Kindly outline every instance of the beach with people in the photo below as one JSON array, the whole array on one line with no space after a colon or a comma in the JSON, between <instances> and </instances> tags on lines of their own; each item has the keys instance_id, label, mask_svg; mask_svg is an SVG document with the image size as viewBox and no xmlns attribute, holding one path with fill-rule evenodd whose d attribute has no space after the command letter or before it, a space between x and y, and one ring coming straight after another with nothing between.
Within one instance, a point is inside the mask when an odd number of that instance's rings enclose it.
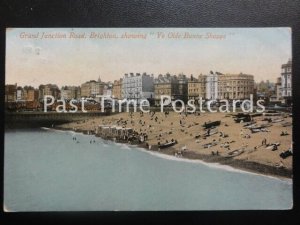
<instances>
[{"instance_id":1,"label":"beach with people","mask_svg":"<svg viewBox=\"0 0 300 225\"><path fill-rule=\"evenodd\" d=\"M137 145L151 151L155 151L164 154L195 160L195 159L202 160L206 162L218 163L253 172L274 176L292 178L292 117L287 113L263 113L259 114L235 113L209 113L163 112L157 112L151 111L147 113L139 112L125 112L107 116L92 117L80 121L76 121L55 126L55 129L70 130L90 134L94 134L97 136L119 142Z\"/></svg>"}]
</instances>

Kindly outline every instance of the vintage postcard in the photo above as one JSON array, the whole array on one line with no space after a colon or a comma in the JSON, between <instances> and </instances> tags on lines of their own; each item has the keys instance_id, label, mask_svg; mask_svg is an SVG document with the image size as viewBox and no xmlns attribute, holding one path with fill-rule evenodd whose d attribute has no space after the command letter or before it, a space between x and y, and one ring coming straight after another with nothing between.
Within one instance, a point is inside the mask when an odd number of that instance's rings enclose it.
<instances>
[{"instance_id":1,"label":"vintage postcard","mask_svg":"<svg viewBox=\"0 0 300 225\"><path fill-rule=\"evenodd\" d=\"M275 28L6 28L5 119L4 167L4 212L55 211L120 211L217 210L285 210L293 208L293 186L292 93L292 58L291 27Z\"/></svg>"}]
</instances>

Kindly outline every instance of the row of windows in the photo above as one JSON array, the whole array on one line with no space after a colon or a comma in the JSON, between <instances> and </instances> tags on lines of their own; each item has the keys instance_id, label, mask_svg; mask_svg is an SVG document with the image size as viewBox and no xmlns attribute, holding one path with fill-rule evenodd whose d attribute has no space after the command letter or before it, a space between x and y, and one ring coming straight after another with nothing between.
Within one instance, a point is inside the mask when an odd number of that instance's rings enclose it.
<instances>
[{"instance_id":1,"label":"row of windows","mask_svg":"<svg viewBox=\"0 0 300 225\"><path fill-rule=\"evenodd\" d=\"M198 87L197 89L189 89L188 92L199 92L199 91ZM205 92L205 90L203 89L200 90L203 92Z\"/></svg>"},{"instance_id":2,"label":"row of windows","mask_svg":"<svg viewBox=\"0 0 300 225\"><path fill-rule=\"evenodd\" d=\"M135 82L139 82L143 80L140 78L126 78L128 79L123 79L122 83Z\"/></svg>"},{"instance_id":3,"label":"row of windows","mask_svg":"<svg viewBox=\"0 0 300 225\"><path fill-rule=\"evenodd\" d=\"M235 94L233 95L238 94L236 95L243 94L253 94L250 92L219 92L220 95L227 94Z\"/></svg>"},{"instance_id":4,"label":"row of windows","mask_svg":"<svg viewBox=\"0 0 300 225\"><path fill-rule=\"evenodd\" d=\"M291 72L291 67L285 67L287 68L282 68L282 73Z\"/></svg>"},{"instance_id":5,"label":"row of windows","mask_svg":"<svg viewBox=\"0 0 300 225\"><path fill-rule=\"evenodd\" d=\"M241 95L248 95L253 94L249 91L243 92L220 92L219 90L218 94L219 96L224 95L232 95L233 93L234 97L236 95L240 96ZM158 95L167 94L171 94L171 90L161 90L159 91L155 91L155 94ZM122 91L122 94L125 95L129 95L129 96L133 95L137 95L141 94L141 92L131 91L133 92ZM215 95L216 94L214 91L209 94ZM202 93L201 91L201 94L206 93L204 90ZM191 94L191 92L188 93ZM195 91L194 93L196 93Z\"/></svg>"},{"instance_id":6,"label":"row of windows","mask_svg":"<svg viewBox=\"0 0 300 225\"><path fill-rule=\"evenodd\" d=\"M122 93L129 93L130 94L131 93L142 92L142 89L134 89L130 90L122 90Z\"/></svg>"},{"instance_id":7,"label":"row of windows","mask_svg":"<svg viewBox=\"0 0 300 225\"><path fill-rule=\"evenodd\" d=\"M155 89L162 89L171 88L170 85L165 85L163 86L158 86L160 87L156 86L155 85Z\"/></svg>"},{"instance_id":8,"label":"row of windows","mask_svg":"<svg viewBox=\"0 0 300 225\"><path fill-rule=\"evenodd\" d=\"M123 84L123 88L132 87L142 86L142 83L131 83L127 84Z\"/></svg>"},{"instance_id":9,"label":"row of windows","mask_svg":"<svg viewBox=\"0 0 300 225\"><path fill-rule=\"evenodd\" d=\"M223 91L230 90L230 91L233 90L244 90L242 89L247 90L251 90L254 88L252 87L246 86L248 87L219 87L219 90L225 90Z\"/></svg>"},{"instance_id":10,"label":"row of windows","mask_svg":"<svg viewBox=\"0 0 300 225\"><path fill-rule=\"evenodd\" d=\"M206 85L204 84L199 85L201 84L190 84L189 83L188 88L201 87L206 87Z\"/></svg>"},{"instance_id":11,"label":"row of windows","mask_svg":"<svg viewBox=\"0 0 300 225\"><path fill-rule=\"evenodd\" d=\"M220 80L219 85L234 85L238 84L251 85L255 82L252 81L249 81L245 80L246 81L231 81L227 82L229 81L225 81L221 82Z\"/></svg>"},{"instance_id":12,"label":"row of windows","mask_svg":"<svg viewBox=\"0 0 300 225\"><path fill-rule=\"evenodd\" d=\"M284 91L282 94L282 96L291 96L291 91Z\"/></svg>"},{"instance_id":13,"label":"row of windows","mask_svg":"<svg viewBox=\"0 0 300 225\"><path fill-rule=\"evenodd\" d=\"M220 99L221 98L228 98L226 97L233 98L241 98L248 97L251 95L249 94L243 93L245 94L242 93L240 94L220 94L218 95Z\"/></svg>"},{"instance_id":14,"label":"row of windows","mask_svg":"<svg viewBox=\"0 0 300 225\"><path fill-rule=\"evenodd\" d=\"M171 94L171 90L158 90L160 91L155 91L155 94L160 94L160 95L164 94L168 95L166 94Z\"/></svg>"}]
</instances>

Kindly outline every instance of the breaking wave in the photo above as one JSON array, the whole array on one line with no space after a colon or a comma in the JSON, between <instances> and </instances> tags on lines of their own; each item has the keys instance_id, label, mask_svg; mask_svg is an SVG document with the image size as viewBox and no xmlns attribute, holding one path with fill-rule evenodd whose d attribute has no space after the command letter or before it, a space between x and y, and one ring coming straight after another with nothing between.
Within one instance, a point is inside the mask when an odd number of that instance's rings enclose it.
<instances>
[{"instance_id":1,"label":"breaking wave","mask_svg":"<svg viewBox=\"0 0 300 225\"><path fill-rule=\"evenodd\" d=\"M242 173L247 174L253 175L267 177L265 178L273 179L288 183L288 184L292 184L293 183L292 179L286 178L281 178L253 172L243 170L232 167L228 165L224 165L219 163L206 162L202 160L198 159L190 159L178 157L157 152L149 151L146 150L142 148L138 148L137 146L136 150L137 149L144 152L149 154L163 159L177 161L181 162L192 163L201 164L206 166L212 168L220 170L224 170L230 172Z\"/></svg>"}]
</instances>

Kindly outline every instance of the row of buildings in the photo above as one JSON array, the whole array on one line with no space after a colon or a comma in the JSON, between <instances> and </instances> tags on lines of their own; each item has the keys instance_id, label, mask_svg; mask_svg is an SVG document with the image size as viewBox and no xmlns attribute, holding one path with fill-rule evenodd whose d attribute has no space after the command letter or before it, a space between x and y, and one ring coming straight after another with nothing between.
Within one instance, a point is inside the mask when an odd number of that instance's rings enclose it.
<instances>
[{"instance_id":1,"label":"row of buildings","mask_svg":"<svg viewBox=\"0 0 300 225\"><path fill-rule=\"evenodd\" d=\"M289 59L287 63L283 64L282 63L280 77L276 78L276 82L270 82L269 80L263 81L259 82L261 83L256 83L255 88L255 92L257 96L257 98L264 99L267 104L272 105L291 105L292 103L292 61Z\"/></svg>"},{"instance_id":2,"label":"row of buildings","mask_svg":"<svg viewBox=\"0 0 300 225\"><path fill-rule=\"evenodd\" d=\"M64 86L60 89L54 84L40 85L38 89L28 86L23 88L16 85L6 85L5 90L5 102L16 101L41 101L45 95L52 95L55 99L62 98L68 100L73 99L88 98L90 97L95 99L99 98L99 95L103 95L121 100L121 99L136 100L138 103L144 99L150 100L156 106L160 105L162 95L169 95L173 101L179 99L185 102L191 99L198 101L200 97L207 100L217 100L226 99L230 100L237 99L248 99L252 93L255 97L256 89L253 75L241 73L237 74L223 74L219 72L211 72L207 74L201 74L195 78L193 75L187 76L183 74L175 75L167 74L154 77L153 74L139 73L134 74L132 73L126 74L120 79L113 82L102 82L100 78L97 80L91 80L84 83L80 86ZM291 60L286 64L282 65L281 77L278 79L274 88L275 90L271 97L271 100L285 102L292 96L292 89Z\"/></svg>"},{"instance_id":3,"label":"row of buildings","mask_svg":"<svg viewBox=\"0 0 300 225\"><path fill-rule=\"evenodd\" d=\"M281 70L281 77L278 77L275 86L275 92L276 100L279 102L284 103L290 105L292 102L292 62L290 58L287 63L282 65Z\"/></svg>"},{"instance_id":4,"label":"row of buildings","mask_svg":"<svg viewBox=\"0 0 300 225\"><path fill-rule=\"evenodd\" d=\"M99 95L103 95L112 96L112 82L106 82L108 83L102 82L100 79L96 80L91 80L84 83L80 86L64 86L60 89L56 84L51 84L41 85L36 89L30 86L21 87L16 84L10 85L5 85L5 102L26 101L42 101L45 95L50 95L57 99L61 98L66 100L86 98L94 98Z\"/></svg>"},{"instance_id":5,"label":"row of buildings","mask_svg":"<svg viewBox=\"0 0 300 225\"><path fill-rule=\"evenodd\" d=\"M207 100L213 100L226 99L230 100L237 99L247 99L254 91L254 76L241 73L239 74L224 74L217 72L211 72L207 75L200 74L197 78L192 75L188 77L184 74L172 75L168 73L164 75L159 75L155 79L153 75L141 74L130 74L129 77L126 73L122 80L113 82L119 85L118 90L119 90L118 95L115 95L116 98L121 98L134 99L138 101L147 98L154 99L154 104L158 106L161 102L161 96L164 95L170 96L173 101L179 99L185 102L191 99L198 101L200 97Z\"/></svg>"},{"instance_id":6,"label":"row of buildings","mask_svg":"<svg viewBox=\"0 0 300 225\"><path fill-rule=\"evenodd\" d=\"M6 102L13 101L39 101L43 99L45 95L50 95L57 99L62 98L67 100L74 99L79 99L83 97L98 98L100 94L118 99L136 100L139 104L142 99L152 99L155 105L160 105L161 95L168 95L173 100L179 99L186 102L190 99L198 100L199 98L216 100L219 99L246 99L253 93L254 83L254 79L252 75L240 74L224 74L211 72L207 75L200 74L197 78L192 75L188 78L185 74L173 75L168 73L165 75L158 75L158 77L144 73L129 74L125 74L123 78L108 83L102 82L99 77L98 81L93 80L86 82L80 86L64 86L60 89L54 84L40 85L38 89L26 86L23 88L16 85L6 85L5 98Z\"/></svg>"}]
</instances>

